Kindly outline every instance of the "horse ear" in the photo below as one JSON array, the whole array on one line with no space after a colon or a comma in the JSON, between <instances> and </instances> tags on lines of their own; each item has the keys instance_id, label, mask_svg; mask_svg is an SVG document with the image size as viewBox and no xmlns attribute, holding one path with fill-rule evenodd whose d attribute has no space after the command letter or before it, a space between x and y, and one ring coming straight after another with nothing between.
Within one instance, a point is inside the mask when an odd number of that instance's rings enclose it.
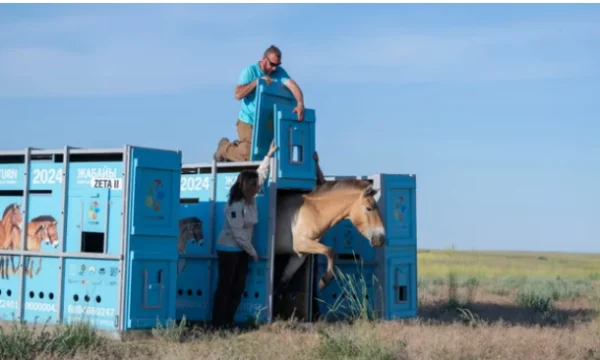
<instances>
[{"instance_id":1,"label":"horse ear","mask_svg":"<svg viewBox=\"0 0 600 360\"><path fill-rule=\"evenodd\" d=\"M57 221L56 220L52 222L52 225L57 225Z\"/></svg>"},{"instance_id":2,"label":"horse ear","mask_svg":"<svg viewBox=\"0 0 600 360\"><path fill-rule=\"evenodd\" d=\"M378 190L377 190L373 188L373 185L369 185L364 191L363 193L363 197L371 197L377 194Z\"/></svg>"}]
</instances>

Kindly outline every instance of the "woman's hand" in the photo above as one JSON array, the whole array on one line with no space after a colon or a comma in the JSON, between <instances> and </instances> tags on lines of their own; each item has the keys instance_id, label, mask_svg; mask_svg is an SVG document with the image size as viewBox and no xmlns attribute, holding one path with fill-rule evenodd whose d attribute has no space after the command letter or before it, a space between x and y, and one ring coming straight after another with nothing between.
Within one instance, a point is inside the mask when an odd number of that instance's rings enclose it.
<instances>
[{"instance_id":1,"label":"woman's hand","mask_svg":"<svg viewBox=\"0 0 600 360\"><path fill-rule=\"evenodd\" d=\"M273 140L270 147L269 151L267 155L269 157L273 157L271 156L275 153L274 152L278 150L278 147L275 145L274 140Z\"/></svg>"}]
</instances>

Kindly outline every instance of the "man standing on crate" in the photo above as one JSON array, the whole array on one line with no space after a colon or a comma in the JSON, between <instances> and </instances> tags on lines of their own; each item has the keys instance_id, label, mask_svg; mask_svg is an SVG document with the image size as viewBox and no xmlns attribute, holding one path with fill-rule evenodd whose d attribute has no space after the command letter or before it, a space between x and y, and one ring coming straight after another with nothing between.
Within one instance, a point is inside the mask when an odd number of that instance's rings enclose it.
<instances>
[{"instance_id":1,"label":"man standing on crate","mask_svg":"<svg viewBox=\"0 0 600 360\"><path fill-rule=\"evenodd\" d=\"M226 138L222 138L214 155L215 161L249 161L253 131L254 118L256 109L255 89L260 78L264 79L269 86L274 82L278 82L284 85L291 91L297 102L297 107L292 111L297 114L299 122L304 120L304 104L303 93L297 84L281 66L282 53L275 45L271 45L264 53L263 57L259 62L248 66L241 73L235 91L235 98L241 100L242 104L236 125L239 140L231 142Z\"/></svg>"}]
</instances>

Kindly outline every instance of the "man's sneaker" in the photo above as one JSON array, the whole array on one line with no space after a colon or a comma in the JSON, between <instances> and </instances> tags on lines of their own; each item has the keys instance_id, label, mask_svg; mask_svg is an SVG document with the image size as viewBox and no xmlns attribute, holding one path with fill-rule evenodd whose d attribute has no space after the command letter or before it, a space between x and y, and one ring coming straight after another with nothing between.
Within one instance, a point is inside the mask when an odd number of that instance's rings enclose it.
<instances>
[{"instance_id":1,"label":"man's sneaker","mask_svg":"<svg viewBox=\"0 0 600 360\"><path fill-rule=\"evenodd\" d=\"M221 138L218 144L217 150L214 154L213 159L216 161L221 162L226 161L224 155L226 147L226 144L230 141L226 138Z\"/></svg>"}]
</instances>

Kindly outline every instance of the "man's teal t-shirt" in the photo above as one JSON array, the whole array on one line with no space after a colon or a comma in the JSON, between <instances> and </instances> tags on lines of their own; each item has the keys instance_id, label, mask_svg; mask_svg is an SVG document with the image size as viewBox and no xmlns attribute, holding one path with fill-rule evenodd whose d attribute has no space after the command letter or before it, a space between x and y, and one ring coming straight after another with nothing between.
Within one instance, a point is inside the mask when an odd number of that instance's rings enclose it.
<instances>
[{"instance_id":1,"label":"man's teal t-shirt","mask_svg":"<svg viewBox=\"0 0 600 360\"><path fill-rule=\"evenodd\" d=\"M238 116L240 121L253 125L256 108L255 90L254 90L241 100L242 104L241 109ZM259 68L258 62L247 67L241 72L238 83L240 85L244 85L264 76L265 76L264 72ZM274 83L279 83L283 84L290 79L288 74L282 67L278 67L276 71L271 74L270 76Z\"/></svg>"}]
</instances>

